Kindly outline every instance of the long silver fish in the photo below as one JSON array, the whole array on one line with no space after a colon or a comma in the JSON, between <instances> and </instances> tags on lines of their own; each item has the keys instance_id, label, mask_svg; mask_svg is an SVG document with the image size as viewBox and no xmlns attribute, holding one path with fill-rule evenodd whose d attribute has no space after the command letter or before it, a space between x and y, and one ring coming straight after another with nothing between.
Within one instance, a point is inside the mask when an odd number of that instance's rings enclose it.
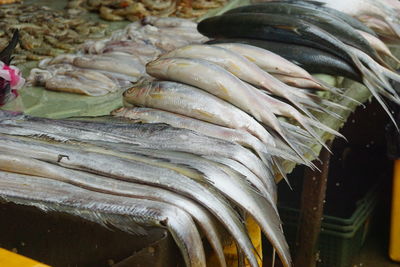
<instances>
[{"instance_id":1,"label":"long silver fish","mask_svg":"<svg viewBox=\"0 0 400 267\"><path fill-rule=\"evenodd\" d=\"M231 172L229 172L233 175L229 175L209 161L202 160L195 156L174 154L169 153L165 155L157 152L148 153L144 152L146 156L163 157L173 163L187 165L192 167L205 174L207 178L214 187L223 192L225 196L233 201L237 205L242 208L257 221L266 236L277 251L281 258L282 262L286 265L290 265L291 260L287 245L281 229L279 216L275 204L274 199L276 199L276 189L274 180L270 181L268 188L270 196L275 193L275 197L266 199L250 188L248 184L240 177Z\"/></svg>"},{"instance_id":2,"label":"long silver fish","mask_svg":"<svg viewBox=\"0 0 400 267\"><path fill-rule=\"evenodd\" d=\"M200 45L191 45L179 48L162 55L160 58L174 58L181 57L186 58L203 59L209 61L222 67L240 79L270 92L276 95L284 98L288 100L299 109L311 117L311 113L302 104L309 105L319 109L321 107L305 94L281 82L268 73L264 71L251 61L239 54L220 46Z\"/></svg>"},{"instance_id":3,"label":"long silver fish","mask_svg":"<svg viewBox=\"0 0 400 267\"><path fill-rule=\"evenodd\" d=\"M8 134L13 134L26 136L37 135L45 135L50 136L58 140L68 139L77 140L85 140L86 142L99 141L130 144L135 146L160 150L166 150L187 152L199 155L219 156L233 159L244 164L261 179L265 179L270 176L270 171L257 156L243 147L234 143L201 135L195 132L184 129L175 128L164 125L103 123L98 123L79 121L72 121L66 120L62 121L26 117L20 120L6 119L1 122L0 132Z\"/></svg>"},{"instance_id":4,"label":"long silver fish","mask_svg":"<svg viewBox=\"0 0 400 267\"><path fill-rule=\"evenodd\" d=\"M161 56L161 58L172 58L176 57L195 58L205 59L223 67L239 78L252 84L268 90L279 96L284 97L290 101L297 107L301 108L301 110L305 111L302 106L300 98L304 99L309 100L306 94L302 97L300 97L301 91L296 90L297 93L292 93L293 89L277 80L267 73L262 70L256 65L245 58L226 49L215 46L199 45L189 45L172 51ZM315 120L305 118L301 113L289 105L264 94L258 94L258 98L264 100L268 109L271 109L274 114L287 116L296 120L314 137L325 147L325 144L314 130L309 126L311 125L340 136L340 134L319 122ZM258 93L257 88L252 90Z\"/></svg>"},{"instance_id":5,"label":"long silver fish","mask_svg":"<svg viewBox=\"0 0 400 267\"><path fill-rule=\"evenodd\" d=\"M131 88L124 92L124 102L127 104L156 108L176 113L219 125L240 130L245 130L257 137L266 144L274 146L274 141L264 127L247 114L229 103L222 100L217 97L192 86L173 82L163 81L148 81L144 80L140 83L136 84Z\"/></svg>"},{"instance_id":6,"label":"long silver fish","mask_svg":"<svg viewBox=\"0 0 400 267\"><path fill-rule=\"evenodd\" d=\"M166 123L174 127L187 129L199 132L205 135L226 140L237 143L246 147L254 150L264 162L266 164L270 162L270 157L268 147L255 137L247 132L242 130L235 129L224 127L176 113L165 111L160 109L148 108L139 108L122 108L112 111L112 115L131 119L138 122L145 123Z\"/></svg>"},{"instance_id":7,"label":"long silver fish","mask_svg":"<svg viewBox=\"0 0 400 267\"><path fill-rule=\"evenodd\" d=\"M237 53L241 55L249 60L265 71L271 74L283 75L292 77L299 78L309 81L309 85L305 88L313 88L321 90L326 90L330 91L335 90L327 86L320 81L315 78L309 73L305 70L286 59L277 54L265 49L246 44L234 43L218 43L213 45L222 47Z\"/></svg>"},{"instance_id":8,"label":"long silver fish","mask_svg":"<svg viewBox=\"0 0 400 267\"><path fill-rule=\"evenodd\" d=\"M206 263L204 251L202 247L202 242L196 226L190 216L182 210L172 205L156 201L140 199L135 199L88 191L81 188L57 181L1 171L0 174L0 198L13 203L32 206L39 208L47 212L52 211L65 212L100 224L105 226L110 224L126 232L136 234L146 234L144 227L149 227L154 226L168 229L181 251L186 264L193 267L205 267Z\"/></svg>"},{"instance_id":9,"label":"long silver fish","mask_svg":"<svg viewBox=\"0 0 400 267\"><path fill-rule=\"evenodd\" d=\"M19 139L2 136L0 138L0 151L4 152L9 151L9 146L13 147L13 154L17 154L30 157L73 169L84 170L117 179L154 185L178 192L196 200L204 206L208 208L220 221L224 221L228 231L231 233L240 248L244 251L252 266L258 266L253 250L252 244L241 221L235 216L236 212L228 205L225 205L223 200L217 196L217 192L212 192L211 188L181 175L174 171L145 164L135 161L119 158L114 156L91 152L86 152L59 145L52 145L42 142L24 141Z\"/></svg>"},{"instance_id":10,"label":"long silver fish","mask_svg":"<svg viewBox=\"0 0 400 267\"><path fill-rule=\"evenodd\" d=\"M203 232L214 249L221 266L226 266L226 263L215 220L209 212L189 199L162 188L121 181L114 179L109 179L105 177L89 173L68 169L52 164L30 158L8 154L2 154L0 157L0 170L28 175L52 179L71 184L89 190L114 195L137 198L154 200L164 202L176 206L190 214L203 230Z\"/></svg>"},{"instance_id":11,"label":"long silver fish","mask_svg":"<svg viewBox=\"0 0 400 267\"><path fill-rule=\"evenodd\" d=\"M220 66L213 64L205 60L198 59L176 58L169 58L165 59L161 58L146 65L146 71L153 76L162 79L167 79L185 83L196 86L217 96L235 105L251 115L261 122L269 126L278 133L281 138L301 157L303 156L296 146L289 141L289 133L284 131L275 115L269 110L265 108L265 103L258 98L258 94L253 91L243 82Z\"/></svg>"}]
</instances>

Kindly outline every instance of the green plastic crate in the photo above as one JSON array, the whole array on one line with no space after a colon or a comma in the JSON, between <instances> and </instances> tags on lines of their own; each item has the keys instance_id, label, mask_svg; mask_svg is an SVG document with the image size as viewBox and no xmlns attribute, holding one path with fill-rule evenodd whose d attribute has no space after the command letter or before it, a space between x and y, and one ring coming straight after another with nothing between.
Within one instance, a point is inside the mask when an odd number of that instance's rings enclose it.
<instances>
[{"instance_id":1,"label":"green plastic crate","mask_svg":"<svg viewBox=\"0 0 400 267\"><path fill-rule=\"evenodd\" d=\"M353 256L358 253L364 243L369 230L370 222L378 200L378 187L376 186L366 194L364 198L357 202L357 207L350 218L342 218L331 216L324 216L321 227L321 231L318 242L319 260L318 266L323 267L349 267ZM279 209L286 238L294 254L294 251L298 225L299 215L299 210L287 207L280 206Z\"/></svg>"}]
</instances>

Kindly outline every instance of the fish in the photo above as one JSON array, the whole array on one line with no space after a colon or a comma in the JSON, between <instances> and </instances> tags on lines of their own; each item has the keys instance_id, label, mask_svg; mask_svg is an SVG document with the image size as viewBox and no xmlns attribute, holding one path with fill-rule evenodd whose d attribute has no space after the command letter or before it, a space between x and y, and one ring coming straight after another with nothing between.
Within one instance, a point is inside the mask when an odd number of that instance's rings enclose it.
<instances>
[{"instance_id":1,"label":"fish","mask_svg":"<svg viewBox=\"0 0 400 267\"><path fill-rule=\"evenodd\" d=\"M268 91L276 95L284 98L288 100L299 109L312 118L315 117L303 107L303 103L319 109L319 105L310 98L307 94L303 94L300 90L290 87L282 83L266 72L261 69L255 64L245 58L226 49L215 46L197 45L191 45L189 46L183 47L162 55L161 58L172 58L176 57L193 58L198 58L210 61L226 69L240 79L260 88ZM306 122L302 119L302 115L295 109L291 108L291 113L290 117L298 121L303 125ZM267 104L271 103L269 98L261 94L257 94L259 98L264 99ZM315 120L315 126L325 127ZM312 129L305 126L307 130L311 130L312 134L314 134ZM258 90L253 88L253 92L258 93ZM327 105L330 103L319 100ZM279 102L275 101L275 104Z\"/></svg>"},{"instance_id":2,"label":"fish","mask_svg":"<svg viewBox=\"0 0 400 267\"><path fill-rule=\"evenodd\" d=\"M225 204L224 200L219 197L212 189L197 181L193 180L174 171L164 168L153 166L136 161L120 158L115 156L92 152L83 151L79 149L68 147L65 145L58 145L29 140L30 141L2 136L0 138L0 151L5 152L11 144L13 148L13 153L22 156L27 156L38 160L50 162L66 168L86 171L116 179L131 182L137 182L160 187L177 192L191 198L195 199L210 211L216 217L221 221L224 221L228 231L231 233L238 245L246 254L251 266L259 266L252 249L254 249L243 225L231 206Z\"/></svg>"},{"instance_id":3,"label":"fish","mask_svg":"<svg viewBox=\"0 0 400 267\"><path fill-rule=\"evenodd\" d=\"M387 3L380 1L369 1L371 0L364 1L356 0L346 1L340 0L336 1L326 0L319 1L323 3L328 7L335 9L359 19L363 22L362 19L363 16L369 16L380 21L388 26L394 33L393 37L399 38L400 34L399 23L399 19L400 17L396 11L396 10L387 5Z\"/></svg>"},{"instance_id":4,"label":"fish","mask_svg":"<svg viewBox=\"0 0 400 267\"><path fill-rule=\"evenodd\" d=\"M290 133L284 131L275 115L265 107L264 103L257 97L257 93L252 90L240 80L220 66L213 64L205 60L199 59L175 58L161 58L147 64L146 69L147 73L159 79L164 79L173 80L177 82L181 82L198 87L216 96L229 102L251 115L257 120L269 126L278 133L281 138L301 157L303 157L294 144L289 141L288 137Z\"/></svg>"},{"instance_id":5,"label":"fish","mask_svg":"<svg viewBox=\"0 0 400 267\"><path fill-rule=\"evenodd\" d=\"M47 212L55 211L59 212L63 212L86 219L104 226L111 225L130 234L143 235L147 233L144 227L158 227L166 229L170 232L173 238L180 249L183 257L187 266L192 266L201 267L206 266L205 254L203 248L201 238L196 226L189 214L178 208L176 206L156 201L135 198L135 199L85 190L78 187L54 180L19 174L0 171L0 198L6 201L22 205L33 206Z\"/></svg>"},{"instance_id":6,"label":"fish","mask_svg":"<svg viewBox=\"0 0 400 267\"><path fill-rule=\"evenodd\" d=\"M321 73L336 76L342 76L358 82L362 82L361 74L350 64L336 56L321 50L306 46L265 40L244 38L224 38L220 39L216 39L214 43L222 44L227 43L236 43L249 45L268 50L277 54L311 73Z\"/></svg>"},{"instance_id":7,"label":"fish","mask_svg":"<svg viewBox=\"0 0 400 267\"><path fill-rule=\"evenodd\" d=\"M108 142L113 144L118 143L145 148L185 152L205 156L216 156L229 158L235 160L244 164L261 179L267 179L270 175L270 171L256 155L241 146L234 143L219 139L208 137L189 130L170 127L165 125L149 124L104 123L64 120L51 120L40 118L30 118L26 116L15 121L6 114L4 120L0 119L1 123L0 132L7 134L12 133L23 136L30 136L34 135L39 136L44 134L49 137L58 140L83 140L88 143L93 142ZM196 143L192 142L196 139Z\"/></svg>"},{"instance_id":8,"label":"fish","mask_svg":"<svg viewBox=\"0 0 400 267\"><path fill-rule=\"evenodd\" d=\"M219 238L218 227L217 223L211 214L205 209L190 199L161 188L115 180L102 176L64 168L56 165L26 157L7 154L2 154L0 157L0 170L10 172L55 180L77 186L86 190L98 192L106 194L123 196L125 197L145 199L158 201L176 206L185 211L198 223L215 251L221 266L226 266L226 263L221 242Z\"/></svg>"},{"instance_id":9,"label":"fish","mask_svg":"<svg viewBox=\"0 0 400 267\"><path fill-rule=\"evenodd\" d=\"M385 43L383 42L378 38L366 32L360 31L358 30L359 33L375 48L378 53L391 59L398 65L400 64L400 62L398 58L392 54L392 53Z\"/></svg>"},{"instance_id":10,"label":"fish","mask_svg":"<svg viewBox=\"0 0 400 267\"><path fill-rule=\"evenodd\" d=\"M188 165L205 174L215 188L224 193L225 196L233 201L237 205L243 209L257 221L266 236L276 249L281 259L285 266L290 265L291 260L287 245L281 229L280 219L274 202L271 202L271 198L265 198L250 188L248 184L237 175L228 175L223 171L212 164L212 162L201 160L197 157L185 155L181 156L176 153L173 154L169 153L164 157L174 163ZM269 184L269 188L274 187L272 190L276 193L275 182L272 180ZM155 154L147 154L145 155L162 156L159 152L152 152Z\"/></svg>"},{"instance_id":11,"label":"fish","mask_svg":"<svg viewBox=\"0 0 400 267\"><path fill-rule=\"evenodd\" d=\"M394 124L396 123L392 115L381 98L379 94L380 93L391 99L399 99L391 86L387 81L388 76L392 79L399 79L398 74L382 67L367 55L361 51L343 43L334 36L302 20L273 14L266 15L259 13L255 16L251 13L241 13L239 14L228 14L221 16L206 19L199 23L198 30L209 37L235 37L258 38L276 41L284 40L296 44L310 46L314 48L321 49L336 55L352 64L360 73L364 84L374 96L388 115ZM243 24L244 19L247 23ZM298 37L300 33L302 38Z\"/></svg>"},{"instance_id":12,"label":"fish","mask_svg":"<svg viewBox=\"0 0 400 267\"><path fill-rule=\"evenodd\" d=\"M377 37L377 34L372 30L360 21L347 14L330 7L326 6L323 2L319 1L303 0L264 0L265 1L272 2L289 3L292 5L304 6L308 6L325 12L331 14L329 15L334 16L350 25L351 26L355 29L365 32L366 32Z\"/></svg>"},{"instance_id":13,"label":"fish","mask_svg":"<svg viewBox=\"0 0 400 267\"><path fill-rule=\"evenodd\" d=\"M260 4L243 6L232 9L223 14L248 13L255 13L278 14L299 18L312 24L330 33L346 44L353 46L369 55L376 61L387 66L386 62L379 56L377 52L359 32L345 22L326 12L309 6L299 6L298 4L282 3L278 2L268 2Z\"/></svg>"},{"instance_id":14,"label":"fish","mask_svg":"<svg viewBox=\"0 0 400 267\"><path fill-rule=\"evenodd\" d=\"M258 48L260 47L244 44L238 43L218 42L212 45L222 47L237 53L243 56L252 62L265 71L273 75L277 74L284 75L292 77L301 78L308 80L315 86L314 88L324 90L326 89L314 78L307 71L293 63L281 56L266 49Z\"/></svg>"},{"instance_id":15,"label":"fish","mask_svg":"<svg viewBox=\"0 0 400 267\"><path fill-rule=\"evenodd\" d=\"M117 83L113 81L105 75L95 71L86 69L86 70L80 69L82 70L62 71L58 72L53 76L50 75L39 79L48 79L44 81L45 88L51 90L60 91L83 94L93 96L99 96L104 95L108 93L117 91L120 87ZM35 75L34 80L38 80L38 76Z\"/></svg>"},{"instance_id":16,"label":"fish","mask_svg":"<svg viewBox=\"0 0 400 267\"><path fill-rule=\"evenodd\" d=\"M108 71L113 72L119 73L134 77L138 77L144 74L144 66L134 58L123 55L111 55L103 54L105 55L82 56L78 56L74 58L72 64L77 67Z\"/></svg>"},{"instance_id":17,"label":"fish","mask_svg":"<svg viewBox=\"0 0 400 267\"><path fill-rule=\"evenodd\" d=\"M250 42L252 40L246 39L232 39L233 43L229 43L230 39L223 40L214 40L207 42L214 45L222 47L240 54L253 62L262 69L281 81L291 86L308 89L312 88L317 90L328 91L333 94L347 98L343 94L343 90L329 85L315 78L304 69L291 62L283 57L268 50L255 46L245 44L246 42ZM348 98L351 101L360 104L359 102L351 98ZM264 41L258 40L253 40L252 41L262 43Z\"/></svg>"},{"instance_id":18,"label":"fish","mask_svg":"<svg viewBox=\"0 0 400 267\"><path fill-rule=\"evenodd\" d=\"M189 85L166 81L151 81L143 80L123 93L125 105L143 106L151 108L156 108L175 113L189 116L196 119L222 126L239 130L244 130L254 135L267 145L274 147L275 143L274 140L264 127L246 113L229 103L209 93Z\"/></svg>"},{"instance_id":19,"label":"fish","mask_svg":"<svg viewBox=\"0 0 400 267\"><path fill-rule=\"evenodd\" d=\"M139 108L120 108L110 112L114 116L128 118L141 123L166 123L174 127L187 129L199 132L208 136L228 140L239 144L254 150L263 161L267 165L271 159L268 151L268 147L261 142L257 138L245 131L224 127L200 120L183 115L158 109L150 108Z\"/></svg>"},{"instance_id":20,"label":"fish","mask_svg":"<svg viewBox=\"0 0 400 267\"><path fill-rule=\"evenodd\" d=\"M302 95L299 91L284 84L277 80L272 76L258 67L258 66L246 58L227 49L218 46L196 45L190 45L188 46L182 47L162 55L160 58L170 58L179 57L199 59L203 59L209 61L222 67L240 79L254 85L262 88L278 96L283 97L288 100L294 105L308 115L313 116L301 105L305 103L309 105L318 106L314 102L309 99L306 95Z\"/></svg>"}]
</instances>

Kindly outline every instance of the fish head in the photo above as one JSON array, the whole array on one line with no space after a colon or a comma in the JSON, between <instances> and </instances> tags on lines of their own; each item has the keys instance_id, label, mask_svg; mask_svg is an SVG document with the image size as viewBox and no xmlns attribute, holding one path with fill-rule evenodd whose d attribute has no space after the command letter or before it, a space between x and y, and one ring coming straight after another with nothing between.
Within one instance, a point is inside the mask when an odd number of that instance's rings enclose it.
<instances>
[{"instance_id":1,"label":"fish head","mask_svg":"<svg viewBox=\"0 0 400 267\"><path fill-rule=\"evenodd\" d=\"M135 83L128 89L123 93L123 98L136 97L138 97L147 92L152 88L153 84L154 83L150 80L145 78L141 78L143 79L140 79Z\"/></svg>"},{"instance_id":2,"label":"fish head","mask_svg":"<svg viewBox=\"0 0 400 267\"><path fill-rule=\"evenodd\" d=\"M157 73L157 76L162 76L167 75L169 65L174 61L173 58L164 58L160 57L160 58L146 64L146 70L150 75L154 75L152 74Z\"/></svg>"}]
</instances>

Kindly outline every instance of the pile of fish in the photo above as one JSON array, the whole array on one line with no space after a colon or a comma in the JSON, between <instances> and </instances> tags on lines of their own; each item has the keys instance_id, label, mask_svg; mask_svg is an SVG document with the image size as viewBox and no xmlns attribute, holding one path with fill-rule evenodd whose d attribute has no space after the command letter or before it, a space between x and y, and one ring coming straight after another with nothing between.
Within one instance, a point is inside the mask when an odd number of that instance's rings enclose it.
<instances>
[{"instance_id":1,"label":"pile of fish","mask_svg":"<svg viewBox=\"0 0 400 267\"><path fill-rule=\"evenodd\" d=\"M382 96L395 103L400 103L400 99L397 92L391 87L390 81L400 82L400 77L394 70L391 64L397 65L399 61L390 52L383 42L379 40L373 31L355 19L345 14L315 2L284 0L239 7L231 10L222 15L203 20L198 25L199 32L211 38L216 38L209 43L242 43L254 45L274 52L297 64L310 72L324 73L334 75L341 75L363 83L385 110L391 119L395 122L391 113L383 100Z\"/></svg>"},{"instance_id":2,"label":"pile of fish","mask_svg":"<svg viewBox=\"0 0 400 267\"><path fill-rule=\"evenodd\" d=\"M45 6L28 4L16 3L14 4L0 6L0 49L2 49L8 44L11 39L13 31L17 28L20 32L20 45L15 49L14 64L20 64L32 60L40 60L49 57L53 57L59 54L75 51L77 45L81 44L88 39L104 38L108 25L97 22L90 21L74 14L70 14L65 11L52 9Z\"/></svg>"},{"instance_id":3,"label":"pile of fish","mask_svg":"<svg viewBox=\"0 0 400 267\"><path fill-rule=\"evenodd\" d=\"M270 169L251 151L230 141L209 137L190 130L172 127L165 124L139 124L121 121L91 122L80 120L54 120L37 118L0 111L0 199L24 205L32 205L44 210L66 212L108 226L115 227L130 233L145 234L145 227L152 226L167 228L180 248L187 266L206 266L201 232L214 250L221 266L226 266L222 245L223 238L228 233L235 241L240 252L247 257L252 266L258 266L257 257L244 224L245 216L251 216L256 220L283 259L285 266L290 266L290 257L276 208L276 186Z\"/></svg>"},{"instance_id":4,"label":"pile of fish","mask_svg":"<svg viewBox=\"0 0 400 267\"><path fill-rule=\"evenodd\" d=\"M196 29L197 24L186 19L174 18L164 18L148 17L140 21L129 24L123 29L114 32L110 38L94 41L87 41L76 54L65 54L42 60L39 64L39 68L33 68L27 80L30 84L43 86L47 89L52 90L70 92L94 96L99 96L126 88L145 74L145 64L164 52L192 43L204 42L208 39L198 33Z\"/></svg>"},{"instance_id":5,"label":"pile of fish","mask_svg":"<svg viewBox=\"0 0 400 267\"><path fill-rule=\"evenodd\" d=\"M134 21L141 19L147 16L156 16L161 17L174 16L184 18L197 18L207 13L211 9L221 7L229 1L227 0L146 0L136 1L132 0L70 0L67 7L74 10L87 10L99 12L101 18L111 21L119 21L127 19L127 20Z\"/></svg>"},{"instance_id":6,"label":"pile of fish","mask_svg":"<svg viewBox=\"0 0 400 267\"><path fill-rule=\"evenodd\" d=\"M113 117L97 121L40 119L0 111L0 197L9 201L37 206L42 209L64 211L106 225L111 225L131 233L143 234L147 226L167 227L177 243L188 266L205 266L205 256L201 237L202 233L213 249L221 266L226 266L222 245L223 236L230 235L237 245L241 260L246 258L252 267L258 266L257 255L244 225L246 215L253 218L271 243L285 267L291 266L291 259L276 206L277 196L275 178L278 174L286 178L282 163L287 160L315 168L309 157L317 157L311 147L318 144L327 148L321 134L326 132L339 137L344 137L318 120L316 114L322 113L341 120L339 113L348 108L321 96L320 91L358 103L344 95L342 89L330 86L312 76L309 72L341 75L363 83L392 117L381 96L400 104L400 98L390 83L400 79L391 66L399 62L372 30L350 16L312 1L282 0L236 8L220 16L205 19L197 25L184 19L147 17L129 25L107 39L85 43L78 54L60 56L42 61L27 79L32 83L42 84L48 89L97 95L128 88L123 94L124 106L112 112ZM210 41L199 33L214 39Z\"/></svg>"},{"instance_id":7,"label":"pile of fish","mask_svg":"<svg viewBox=\"0 0 400 267\"><path fill-rule=\"evenodd\" d=\"M313 92L289 86L271 75L267 70L273 69L277 72L297 74L310 84L321 90L325 90L339 95L340 89L327 86L312 77L309 73L275 54L276 61L272 61L268 51L249 45L231 43L220 45L188 45L163 54L157 59L146 65L146 72L153 77L142 79L124 93L124 107L113 111L111 115L130 119L137 123L166 123L174 127L185 129L222 141L235 144L254 152L261 165L252 167L251 161L241 161L258 177L262 179L261 183L254 177L248 180L262 198L272 204L271 212L257 214L249 213L257 222L276 250L284 266L290 266L291 262L286 242L277 236L282 234L279 226L275 225L275 231L272 235L269 226L262 220L273 220L279 225L280 222L276 207L275 176L280 175L286 178L281 164L283 160L291 161L315 167L304 155L313 153L311 146L315 144L326 146L320 135L321 131L338 136L342 135L318 121L310 110L329 114L336 118L340 117L334 110L341 110L346 108L322 98ZM252 266L256 266L252 259L248 258ZM283 121L284 116L290 121ZM296 123L301 126L296 126L291 123ZM239 200L238 205L244 202Z\"/></svg>"}]
</instances>

